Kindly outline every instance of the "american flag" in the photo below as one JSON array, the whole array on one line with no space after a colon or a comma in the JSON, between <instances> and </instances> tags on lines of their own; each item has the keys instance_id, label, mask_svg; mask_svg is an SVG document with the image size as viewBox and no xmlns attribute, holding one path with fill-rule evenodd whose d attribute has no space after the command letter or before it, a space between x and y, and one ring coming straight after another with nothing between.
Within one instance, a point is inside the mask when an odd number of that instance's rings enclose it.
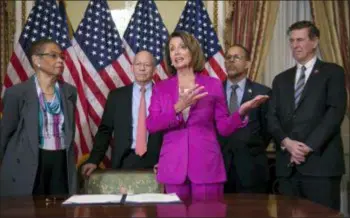
<instances>
[{"instance_id":1,"label":"american flag","mask_svg":"<svg viewBox=\"0 0 350 218\"><path fill-rule=\"evenodd\" d=\"M181 30L186 31L192 34L196 37L200 44L203 50L206 57L205 73L209 74L211 76L219 78L223 81L226 77L224 62L224 55L223 51L208 14L202 0L188 0L177 25L175 30Z\"/></svg>"},{"instance_id":2,"label":"american flag","mask_svg":"<svg viewBox=\"0 0 350 218\"><path fill-rule=\"evenodd\" d=\"M131 60L138 51L142 50L146 50L152 53L155 58L157 62L157 67L158 71L156 75L155 73L154 80L156 81L167 78L167 74L165 72L165 66L163 58L163 48L167 40L169 35L167 30L163 22L159 12L155 3L153 0L139 0L126 30L123 37L124 44L128 55Z\"/></svg>"},{"instance_id":3,"label":"american flag","mask_svg":"<svg viewBox=\"0 0 350 218\"><path fill-rule=\"evenodd\" d=\"M133 81L134 77L131 71L130 61L127 56L121 39L115 24L112 18L109 7L106 0L90 0L83 18L74 34L72 42L74 49L78 56L81 66L85 90L85 94L88 102L88 115L91 132L95 135L101 120L106 100L110 90L129 84ZM105 166L109 166L110 160L111 150L109 146L106 157L103 162ZM81 162L87 159L89 152L82 154ZM91 150L92 144L89 144L89 150Z\"/></svg>"},{"instance_id":4,"label":"american flag","mask_svg":"<svg viewBox=\"0 0 350 218\"><path fill-rule=\"evenodd\" d=\"M73 33L74 31L69 18L66 11L66 4L65 0L59 0L59 10L61 15L67 24L68 31L68 35L70 39L73 37Z\"/></svg>"},{"instance_id":5,"label":"american flag","mask_svg":"<svg viewBox=\"0 0 350 218\"><path fill-rule=\"evenodd\" d=\"M61 15L55 0L36 0L35 4L30 13L23 30L12 54L4 80L4 90L18 83L20 83L28 79L34 72L28 60L27 52L33 42L43 38L49 38L55 40L61 47L67 58L65 61L65 66L63 76L63 80L75 86L78 91L78 97L76 115L76 126L75 145L76 153L87 151L88 147L86 146L92 141L90 130L86 118L87 114L84 106L86 101L81 82L80 67L77 58L70 41L68 34L67 25L64 18Z\"/></svg>"}]
</instances>

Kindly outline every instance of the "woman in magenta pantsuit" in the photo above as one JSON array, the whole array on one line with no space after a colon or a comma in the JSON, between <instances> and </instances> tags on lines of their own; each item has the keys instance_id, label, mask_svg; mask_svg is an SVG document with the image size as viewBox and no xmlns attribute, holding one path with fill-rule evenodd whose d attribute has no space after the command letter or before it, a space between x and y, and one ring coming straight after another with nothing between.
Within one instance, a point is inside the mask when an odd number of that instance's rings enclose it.
<instances>
[{"instance_id":1,"label":"woman in magenta pantsuit","mask_svg":"<svg viewBox=\"0 0 350 218\"><path fill-rule=\"evenodd\" d=\"M223 195L223 185L226 180L226 175L221 150L216 138L216 129L222 135L228 135L239 128L244 127L248 120L246 115L249 110L257 106L266 100L268 96L258 96L254 99L242 105L238 111L229 116L222 85L220 80L199 73L204 69L205 58L198 42L193 36L185 32L174 32L170 37L165 49L165 55L168 71L174 75L170 78L154 85L147 121L147 127L150 133L160 131L164 133L163 141L158 164L157 178L159 182L165 184L166 193L177 193L181 198L204 199L219 197Z\"/></svg>"}]
</instances>

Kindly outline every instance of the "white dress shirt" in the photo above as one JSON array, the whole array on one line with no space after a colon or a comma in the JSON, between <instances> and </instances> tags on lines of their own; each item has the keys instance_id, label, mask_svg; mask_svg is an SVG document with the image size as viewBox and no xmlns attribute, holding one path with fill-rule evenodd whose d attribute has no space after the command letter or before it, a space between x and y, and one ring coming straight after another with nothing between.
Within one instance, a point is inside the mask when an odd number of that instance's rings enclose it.
<instances>
[{"instance_id":1,"label":"white dress shirt","mask_svg":"<svg viewBox=\"0 0 350 218\"><path fill-rule=\"evenodd\" d=\"M238 104L241 105L244 93L246 82L247 78L245 78L243 79L237 83L238 87L236 90L237 100L238 100ZM226 87L226 99L229 106L230 102L230 99L232 91L231 85L232 87L233 83L229 80L227 80Z\"/></svg>"},{"instance_id":2,"label":"white dress shirt","mask_svg":"<svg viewBox=\"0 0 350 218\"><path fill-rule=\"evenodd\" d=\"M306 67L305 76L305 85L307 81L311 74L311 72L316 62L317 58L315 55L311 60L309 60L306 64L302 65L299 63L297 63L297 70L295 78L294 86L296 89L296 85L301 75L299 74L301 74L301 70L302 66L304 66Z\"/></svg>"}]
</instances>

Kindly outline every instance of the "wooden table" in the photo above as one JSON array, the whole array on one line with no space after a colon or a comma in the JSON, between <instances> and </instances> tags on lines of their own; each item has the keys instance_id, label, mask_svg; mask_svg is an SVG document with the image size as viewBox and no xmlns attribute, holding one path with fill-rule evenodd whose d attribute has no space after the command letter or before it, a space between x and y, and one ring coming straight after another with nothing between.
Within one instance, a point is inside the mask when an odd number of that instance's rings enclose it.
<instances>
[{"instance_id":1,"label":"wooden table","mask_svg":"<svg viewBox=\"0 0 350 218\"><path fill-rule=\"evenodd\" d=\"M261 195L239 194L225 195L224 199L213 201L192 202L188 201L181 204L124 205L98 205L62 206L61 203L65 198L50 199L50 201L46 201L44 197L37 197L35 198L29 197L0 198L0 218L11 217L51 217L124 217L206 217L204 216L218 217L274 217L342 217L338 212L320 205L311 202L307 200L300 200L278 195Z\"/></svg>"}]
</instances>

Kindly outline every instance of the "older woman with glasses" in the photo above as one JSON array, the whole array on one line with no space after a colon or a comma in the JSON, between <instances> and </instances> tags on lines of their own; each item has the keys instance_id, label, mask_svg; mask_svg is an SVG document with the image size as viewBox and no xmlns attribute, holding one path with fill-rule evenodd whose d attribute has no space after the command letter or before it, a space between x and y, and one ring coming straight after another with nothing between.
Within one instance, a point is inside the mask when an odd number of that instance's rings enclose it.
<instances>
[{"instance_id":1,"label":"older woman with glasses","mask_svg":"<svg viewBox=\"0 0 350 218\"><path fill-rule=\"evenodd\" d=\"M248 118L246 116L249 110L258 106L266 100L268 96L258 96L242 105L235 113L229 115L221 81L201 74L204 69L205 57L197 40L187 32L174 32L170 37L165 48L165 56L168 70L173 76L166 80L156 84L153 91L147 124L150 133L160 131L164 133L157 171L158 182L165 184L166 193L176 193L183 199L202 200L221 197L223 193L223 185L226 180L226 175L220 147L216 138L216 129L222 135L228 135L240 128L245 126Z\"/></svg>"},{"instance_id":2,"label":"older woman with glasses","mask_svg":"<svg viewBox=\"0 0 350 218\"><path fill-rule=\"evenodd\" d=\"M74 111L77 98L76 89L72 86L64 82L58 81L59 76L63 73L65 57L59 45L55 41L48 39L42 39L32 44L28 54L29 61L34 71L34 75L24 82L13 86L6 90L3 103L3 114L1 130L0 153L0 196L36 195L63 195L76 193L76 174L74 148L73 144L75 127L74 116Z\"/></svg>"}]
</instances>

